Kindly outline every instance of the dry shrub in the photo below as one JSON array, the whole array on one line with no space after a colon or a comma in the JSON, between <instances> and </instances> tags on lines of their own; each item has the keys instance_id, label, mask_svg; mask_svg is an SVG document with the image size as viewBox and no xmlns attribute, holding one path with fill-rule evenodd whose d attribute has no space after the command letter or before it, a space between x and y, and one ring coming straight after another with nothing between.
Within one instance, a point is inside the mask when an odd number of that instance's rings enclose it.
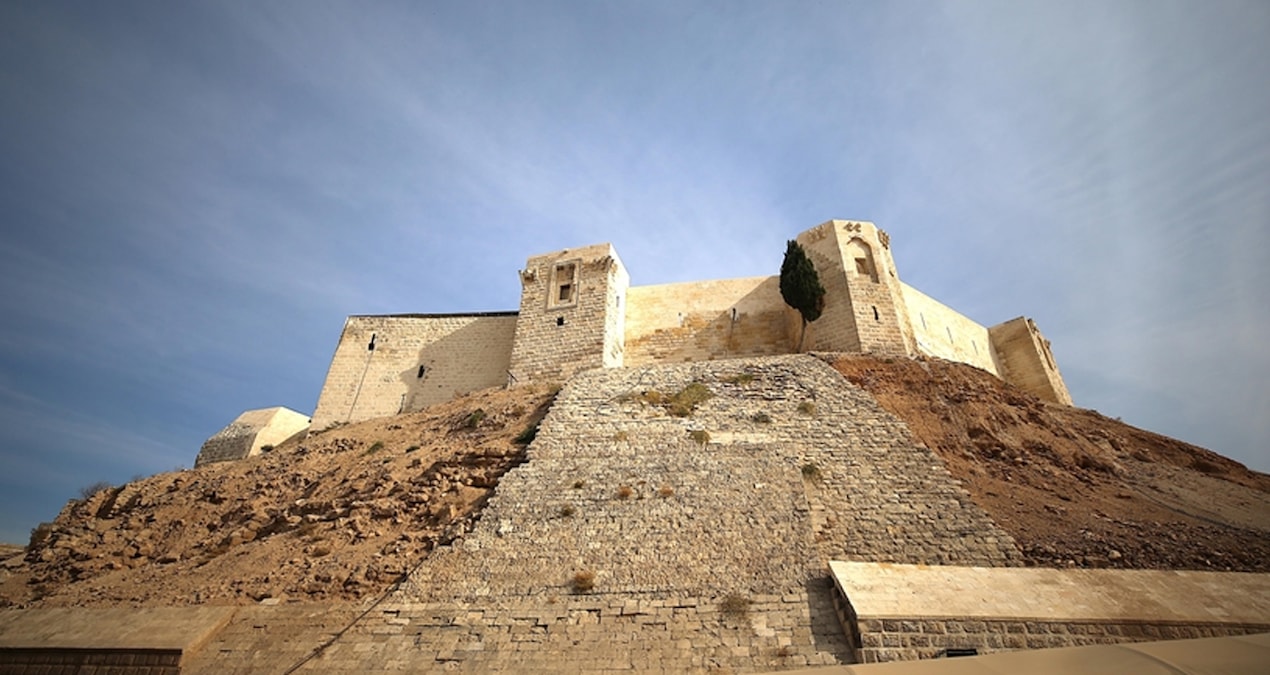
<instances>
[{"instance_id":1,"label":"dry shrub","mask_svg":"<svg viewBox=\"0 0 1270 675\"><path fill-rule=\"evenodd\" d=\"M623 485L618 488L616 495L618 499L625 500L630 499L634 493L633 487L627 485Z\"/></svg>"},{"instance_id":2,"label":"dry shrub","mask_svg":"<svg viewBox=\"0 0 1270 675\"><path fill-rule=\"evenodd\" d=\"M581 570L574 573L571 582L572 591L579 594L588 592L594 589L596 573L590 570Z\"/></svg>"}]
</instances>

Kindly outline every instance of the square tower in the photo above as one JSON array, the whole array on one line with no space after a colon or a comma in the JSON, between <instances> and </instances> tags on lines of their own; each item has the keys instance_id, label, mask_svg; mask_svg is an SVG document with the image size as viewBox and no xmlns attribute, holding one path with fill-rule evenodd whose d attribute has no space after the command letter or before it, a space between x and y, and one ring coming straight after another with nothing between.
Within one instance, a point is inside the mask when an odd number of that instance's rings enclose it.
<instances>
[{"instance_id":1,"label":"square tower","mask_svg":"<svg viewBox=\"0 0 1270 675\"><path fill-rule=\"evenodd\" d=\"M830 220L800 234L796 239L812 261L826 290L824 311L818 320L809 325L805 348L816 351L866 352L912 356L915 352L915 342L901 285L889 247L889 236L870 222Z\"/></svg>"},{"instance_id":2,"label":"square tower","mask_svg":"<svg viewBox=\"0 0 1270 675\"><path fill-rule=\"evenodd\" d=\"M600 367L619 367L623 365L625 300L629 286L629 276L612 246L606 243L532 256L521 273L522 291L510 367L513 382L520 383L537 380L563 380L581 370Z\"/></svg>"}]
</instances>

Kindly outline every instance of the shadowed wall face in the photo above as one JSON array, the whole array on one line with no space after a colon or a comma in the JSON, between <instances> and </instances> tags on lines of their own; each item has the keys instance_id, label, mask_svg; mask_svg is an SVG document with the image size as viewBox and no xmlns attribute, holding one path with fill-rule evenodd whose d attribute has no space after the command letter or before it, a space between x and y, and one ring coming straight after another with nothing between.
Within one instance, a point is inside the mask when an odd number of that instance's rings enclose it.
<instances>
[{"instance_id":1,"label":"shadowed wall face","mask_svg":"<svg viewBox=\"0 0 1270 675\"><path fill-rule=\"evenodd\" d=\"M514 313L484 315L356 316L348 319L326 378L313 418L312 429L320 431L335 423L350 422L414 411L471 391L505 384L517 318Z\"/></svg>"}]
</instances>

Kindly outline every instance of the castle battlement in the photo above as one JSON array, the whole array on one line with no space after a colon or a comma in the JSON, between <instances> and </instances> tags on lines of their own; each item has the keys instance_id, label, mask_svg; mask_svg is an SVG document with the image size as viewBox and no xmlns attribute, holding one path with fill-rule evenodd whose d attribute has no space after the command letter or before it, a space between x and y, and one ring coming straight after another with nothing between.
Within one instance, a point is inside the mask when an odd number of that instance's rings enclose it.
<instances>
[{"instance_id":1,"label":"castle battlement","mask_svg":"<svg viewBox=\"0 0 1270 675\"><path fill-rule=\"evenodd\" d=\"M347 318L313 416L312 428L413 411L482 388L545 381L563 381L582 370L792 353L797 351L800 317L781 299L777 275L631 287L629 275L612 244L603 243L531 256L519 274L522 290L518 312L430 315L354 316ZM980 367L1049 401L1072 403L1047 342L1031 320L1022 317L986 328L901 281L886 232L865 221L829 220L796 236L812 261L827 292L823 316L808 326L807 350L939 357Z\"/></svg>"}]
</instances>

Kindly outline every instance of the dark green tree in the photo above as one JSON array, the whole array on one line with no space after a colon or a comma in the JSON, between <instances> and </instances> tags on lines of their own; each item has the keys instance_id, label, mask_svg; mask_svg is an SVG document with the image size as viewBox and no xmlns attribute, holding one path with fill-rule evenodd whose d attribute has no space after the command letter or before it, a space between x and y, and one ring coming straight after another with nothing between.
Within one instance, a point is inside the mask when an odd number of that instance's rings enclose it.
<instances>
[{"instance_id":1,"label":"dark green tree","mask_svg":"<svg viewBox=\"0 0 1270 675\"><path fill-rule=\"evenodd\" d=\"M795 240L789 240L781 268L779 285L781 294L786 304L797 310L802 318L802 323L798 351L802 352L807 324L818 319L823 311L826 292L812 263L801 246Z\"/></svg>"}]
</instances>

